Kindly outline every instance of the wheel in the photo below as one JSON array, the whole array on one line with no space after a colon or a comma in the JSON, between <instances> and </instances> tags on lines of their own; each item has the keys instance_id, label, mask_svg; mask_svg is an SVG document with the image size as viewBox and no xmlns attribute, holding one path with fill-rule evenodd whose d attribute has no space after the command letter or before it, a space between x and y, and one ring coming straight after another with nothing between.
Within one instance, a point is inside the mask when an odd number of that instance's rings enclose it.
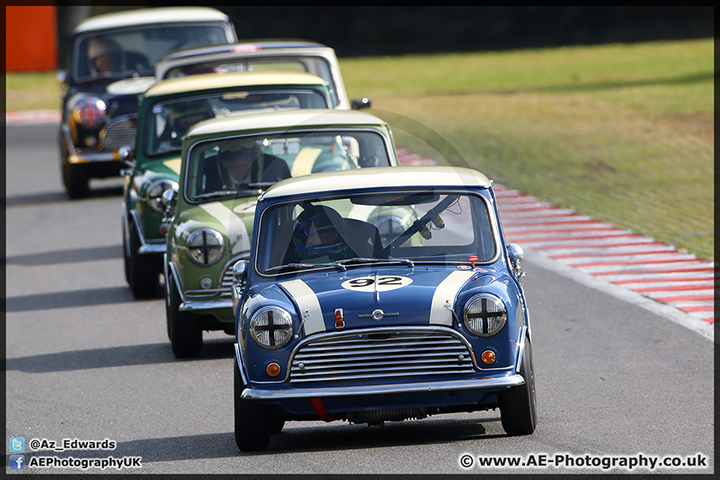
<instances>
[{"instance_id":1,"label":"wheel","mask_svg":"<svg viewBox=\"0 0 720 480\"><path fill-rule=\"evenodd\" d=\"M537 417L536 408L536 397L531 346L530 340L527 338L519 373L524 377L526 383L511 388L501 393L499 397L499 405L501 413L501 423L507 434L511 436L532 434L535 430Z\"/></svg>"},{"instance_id":2,"label":"wheel","mask_svg":"<svg viewBox=\"0 0 720 480\"><path fill-rule=\"evenodd\" d=\"M156 297L159 284L159 273L153 259L138 253L140 246L140 242L139 235L132 221L129 227L129 256L126 249L124 255L126 278L134 296L137 299L143 299Z\"/></svg>"},{"instance_id":3,"label":"wheel","mask_svg":"<svg viewBox=\"0 0 720 480\"><path fill-rule=\"evenodd\" d=\"M275 426L268 407L255 401L251 400L243 399L241 395L245 387L241 377L238 364L237 359L233 359L234 369L234 402L235 434L236 444L241 451L255 451L264 450L268 447L274 427Z\"/></svg>"},{"instance_id":4,"label":"wheel","mask_svg":"<svg viewBox=\"0 0 720 480\"><path fill-rule=\"evenodd\" d=\"M179 311L181 301L179 293L170 276L169 275L168 282L166 305L166 315L168 334L172 347L173 352L177 358L186 358L195 357L199 355L202 348L202 330L199 317L189 312Z\"/></svg>"},{"instance_id":5,"label":"wheel","mask_svg":"<svg viewBox=\"0 0 720 480\"><path fill-rule=\"evenodd\" d=\"M70 199L78 199L87 197L89 194L89 180L86 174L76 167L65 162L64 161L62 168L62 175L65 188Z\"/></svg>"}]
</instances>

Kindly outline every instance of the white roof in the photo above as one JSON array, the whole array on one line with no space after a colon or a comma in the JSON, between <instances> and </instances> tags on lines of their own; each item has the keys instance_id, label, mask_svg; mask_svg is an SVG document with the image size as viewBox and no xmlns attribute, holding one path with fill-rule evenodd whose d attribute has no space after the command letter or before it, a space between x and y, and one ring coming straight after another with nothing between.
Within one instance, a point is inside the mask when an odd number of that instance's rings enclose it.
<instances>
[{"instance_id":1,"label":"white roof","mask_svg":"<svg viewBox=\"0 0 720 480\"><path fill-rule=\"evenodd\" d=\"M344 190L357 190L381 187L397 187L401 189L417 187L490 187L494 183L483 174L471 168L442 166L403 166L399 167L382 167L366 168L320 173L295 177L278 182L269 188L261 198L273 198L298 195L310 192L314 193L325 193Z\"/></svg>"},{"instance_id":2,"label":"white roof","mask_svg":"<svg viewBox=\"0 0 720 480\"><path fill-rule=\"evenodd\" d=\"M297 109L295 110L266 112L256 113L245 113L212 119L196 123L187 133L188 137L199 135L212 134L219 136L245 130L267 130L288 128L297 126L304 128L308 127L337 126L358 127L367 125L380 126L385 126L386 122L375 116L366 112L351 110L312 109Z\"/></svg>"},{"instance_id":3,"label":"white roof","mask_svg":"<svg viewBox=\"0 0 720 480\"><path fill-rule=\"evenodd\" d=\"M159 23L218 21L223 21L228 19L227 15L217 9L206 7L160 7L156 8L147 8L108 13L91 17L80 23L75 29L75 33L116 28L137 25Z\"/></svg>"}]
</instances>

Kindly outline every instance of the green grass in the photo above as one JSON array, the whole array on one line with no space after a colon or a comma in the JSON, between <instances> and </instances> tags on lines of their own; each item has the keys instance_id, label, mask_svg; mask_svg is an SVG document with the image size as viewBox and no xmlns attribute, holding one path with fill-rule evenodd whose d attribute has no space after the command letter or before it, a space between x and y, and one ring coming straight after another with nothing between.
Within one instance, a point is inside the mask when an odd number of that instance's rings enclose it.
<instances>
[{"instance_id":1,"label":"green grass","mask_svg":"<svg viewBox=\"0 0 720 480\"><path fill-rule=\"evenodd\" d=\"M498 52L341 59L342 74L350 97L370 96L373 100L373 111L392 125L398 145L441 160L437 152L444 153L448 163L473 166L501 184L663 242L714 261L714 39L699 40ZM59 109L59 90L53 73L32 75L7 75L7 109Z\"/></svg>"},{"instance_id":2,"label":"green grass","mask_svg":"<svg viewBox=\"0 0 720 480\"><path fill-rule=\"evenodd\" d=\"M61 90L60 85L55 77L56 72L43 72L39 73L6 73L6 110L10 111L17 110L55 110L59 111L61 107Z\"/></svg>"}]
</instances>

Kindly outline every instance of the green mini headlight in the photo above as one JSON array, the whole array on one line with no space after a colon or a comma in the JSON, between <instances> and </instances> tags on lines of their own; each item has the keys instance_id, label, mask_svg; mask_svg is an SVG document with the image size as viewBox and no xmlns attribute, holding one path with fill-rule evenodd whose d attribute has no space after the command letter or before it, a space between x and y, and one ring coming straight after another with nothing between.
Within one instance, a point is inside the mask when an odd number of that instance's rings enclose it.
<instances>
[{"instance_id":1,"label":"green mini headlight","mask_svg":"<svg viewBox=\"0 0 720 480\"><path fill-rule=\"evenodd\" d=\"M472 297L465 305L464 314L464 319L466 327L473 333L479 336L488 337L493 335L499 332L507 321L507 311L504 302L499 298L491 294L486 293L482 293Z\"/></svg>"},{"instance_id":2,"label":"green mini headlight","mask_svg":"<svg viewBox=\"0 0 720 480\"><path fill-rule=\"evenodd\" d=\"M224 250L224 241L222 235L216 231L211 229L198 229L189 236L187 244L187 252L190 258L196 263L200 265L207 266L217 263L222 257Z\"/></svg>"},{"instance_id":3,"label":"green mini headlight","mask_svg":"<svg viewBox=\"0 0 720 480\"><path fill-rule=\"evenodd\" d=\"M277 348L287 343L293 333L293 327L291 315L285 310L281 308L273 306L269 306L259 309L252 317L249 325L250 335L260 346L267 348Z\"/></svg>"}]
</instances>

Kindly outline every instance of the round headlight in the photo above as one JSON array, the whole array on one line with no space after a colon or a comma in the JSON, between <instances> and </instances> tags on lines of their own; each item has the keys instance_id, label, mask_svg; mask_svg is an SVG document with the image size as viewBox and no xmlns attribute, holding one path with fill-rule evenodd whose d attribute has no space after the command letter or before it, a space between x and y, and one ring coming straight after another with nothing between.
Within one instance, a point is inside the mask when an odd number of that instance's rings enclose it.
<instances>
[{"instance_id":1,"label":"round headlight","mask_svg":"<svg viewBox=\"0 0 720 480\"><path fill-rule=\"evenodd\" d=\"M376 223L383 245L386 245L396 238L407 229L408 225L399 217L393 215L380 218Z\"/></svg>"},{"instance_id":2,"label":"round headlight","mask_svg":"<svg viewBox=\"0 0 720 480\"><path fill-rule=\"evenodd\" d=\"M162 179L156 181L151 184L147 191L146 198L149 207L153 210L159 213L163 213L165 209L162 199L162 196L165 191L172 189L177 190L179 185L175 182L167 179Z\"/></svg>"},{"instance_id":3,"label":"round headlight","mask_svg":"<svg viewBox=\"0 0 720 480\"><path fill-rule=\"evenodd\" d=\"M74 106L72 113L74 122L87 128L94 129L98 128L104 123L107 107L102 99L89 95L79 100Z\"/></svg>"},{"instance_id":4,"label":"round headlight","mask_svg":"<svg viewBox=\"0 0 720 480\"><path fill-rule=\"evenodd\" d=\"M209 229L200 229L195 231L189 236L187 244L187 252L190 258L197 264L206 266L214 264L221 259L224 251L224 243L222 235L216 231Z\"/></svg>"},{"instance_id":5,"label":"round headlight","mask_svg":"<svg viewBox=\"0 0 720 480\"><path fill-rule=\"evenodd\" d=\"M505 305L501 299L491 294L483 293L474 296L465 304L464 315L465 324L470 331L475 334L483 337L487 337L498 333L507 321L507 313Z\"/></svg>"},{"instance_id":6,"label":"round headlight","mask_svg":"<svg viewBox=\"0 0 720 480\"><path fill-rule=\"evenodd\" d=\"M262 307L252 317L249 324L250 336L260 345L267 348L278 348L285 344L291 337L293 332L292 319L290 314L285 310L281 308L273 306Z\"/></svg>"}]
</instances>

